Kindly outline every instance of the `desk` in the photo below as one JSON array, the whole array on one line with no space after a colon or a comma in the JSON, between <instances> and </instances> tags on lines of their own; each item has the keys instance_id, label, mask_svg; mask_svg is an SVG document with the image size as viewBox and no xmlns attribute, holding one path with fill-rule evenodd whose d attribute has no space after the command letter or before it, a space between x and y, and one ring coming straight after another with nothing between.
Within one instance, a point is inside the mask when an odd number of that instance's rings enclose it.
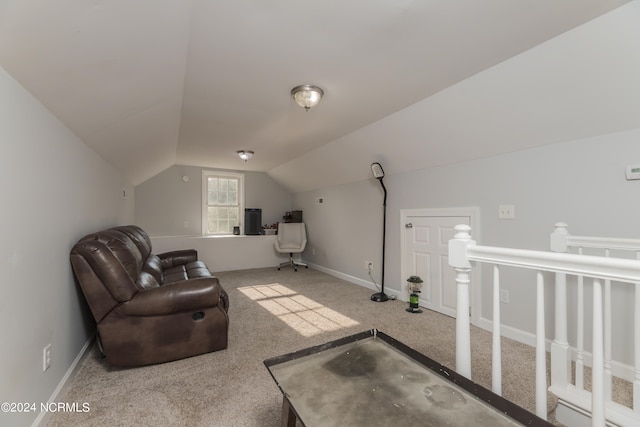
<instances>
[{"instance_id":1,"label":"desk","mask_svg":"<svg viewBox=\"0 0 640 427\"><path fill-rule=\"evenodd\" d=\"M403 426L551 426L551 424L441 365L377 330L372 330L322 345L266 360L265 364L283 394L283 426L294 427L297 419L305 426L354 426L398 427Z\"/></svg>"}]
</instances>

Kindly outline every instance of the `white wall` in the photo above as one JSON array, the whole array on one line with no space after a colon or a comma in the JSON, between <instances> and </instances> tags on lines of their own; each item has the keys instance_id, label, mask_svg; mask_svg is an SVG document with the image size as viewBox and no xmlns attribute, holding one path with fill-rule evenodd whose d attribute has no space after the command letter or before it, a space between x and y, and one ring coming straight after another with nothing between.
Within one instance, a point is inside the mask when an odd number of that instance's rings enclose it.
<instances>
[{"instance_id":1,"label":"white wall","mask_svg":"<svg viewBox=\"0 0 640 427\"><path fill-rule=\"evenodd\" d=\"M81 291L75 286L69 261L69 251L76 240L85 234L109 226L130 222L133 217L133 188L122 179L120 174L83 143L12 78L4 69L0 68L0 172L3 194L0 200L0 258L3 264L0 288L0 324L2 328L2 350L0 354L0 402L35 402L38 406L38 413L13 414L0 412L0 426L23 426L31 424L39 414L39 403L48 401L85 344L93 333L93 321L85 305ZM52 366L45 373L42 369L42 350L48 344L52 344ZM126 200L121 197L123 188L129 193Z\"/></svg>"},{"instance_id":2,"label":"white wall","mask_svg":"<svg viewBox=\"0 0 640 427\"><path fill-rule=\"evenodd\" d=\"M345 136L269 172L275 178L306 173L307 179L295 183L293 204L304 211L310 237L305 259L326 269L353 277L357 283L368 280L363 261L380 259L381 248L382 194L375 179L362 180L373 161L380 161L388 174L384 181L389 189L385 288L398 290L406 278L400 277L400 209L479 207L481 211L481 234L484 244L547 250L549 234L555 221L567 221L573 234L640 238L638 223L640 181L626 182L624 175L626 163L640 163L640 54L640 1L636 0L442 91L403 110ZM502 275L511 294L511 303L503 307L503 322L526 337L534 330L533 289L523 288L524 276L506 271ZM614 345L614 357L629 362L628 324L616 328L618 346ZM516 220L497 220L498 204L515 204ZM483 287L478 302L483 319L491 318L490 295ZM617 294L617 316L628 309L626 296ZM310 190L320 177L328 184L326 188ZM316 197L326 197L328 203L318 206L313 203ZM351 184L332 185L346 177L354 180ZM342 174L323 174L336 167ZM550 332L553 312L546 321ZM379 281L380 267L379 260L375 278Z\"/></svg>"},{"instance_id":3,"label":"white wall","mask_svg":"<svg viewBox=\"0 0 640 427\"><path fill-rule=\"evenodd\" d=\"M369 280L365 266L365 261L372 260L375 266L374 276L376 283L380 284L380 276L382 245L383 192L377 180L373 179L313 191L294 194L294 205L304 212L308 240L304 255L306 261L351 277ZM397 281L386 274L387 280L384 285L393 288ZM316 204L316 198L323 198L323 204ZM387 255L398 249L388 247Z\"/></svg>"},{"instance_id":4,"label":"white wall","mask_svg":"<svg viewBox=\"0 0 640 427\"><path fill-rule=\"evenodd\" d=\"M400 234L404 229L400 223L400 209L467 207L476 206L480 208L482 244L531 249L548 250L550 233L556 221L568 222L572 234L640 238L640 181L626 181L625 168L628 163L640 163L640 129L625 132L571 141L460 164L386 176L385 181L388 191L386 270L385 287L398 292L405 279L400 275ZM305 254L306 261L364 280L368 279L363 265L366 259L379 260L381 246L382 196L377 180L372 178L367 181L296 194L293 202L306 212L309 241ZM526 333L534 333L535 290L527 274L505 272L503 286L511 292L511 303L503 306L502 323ZM485 270L482 283L481 317L491 319L490 281ZM499 220L497 216L498 204L514 204L516 216L515 220ZM620 342L627 340L632 330L628 324L619 324ZM626 347L622 343L613 353L619 360L628 361L628 355L620 354ZM326 197L326 204L314 205L316 197ZM548 329L551 333L553 313L549 313ZM621 318L628 307L620 308L617 313ZM620 303L629 299L619 295ZM379 280L379 262L375 277Z\"/></svg>"},{"instance_id":5,"label":"white wall","mask_svg":"<svg viewBox=\"0 0 640 427\"><path fill-rule=\"evenodd\" d=\"M225 271L251 269L256 268L275 267L288 260L288 255L278 253L275 248L276 235L270 235L248 236L243 235L239 236L205 236L151 237L154 254L158 254L175 250L186 249L194 249L198 251L198 258L207 264L207 266L214 274Z\"/></svg>"},{"instance_id":6,"label":"white wall","mask_svg":"<svg viewBox=\"0 0 640 427\"><path fill-rule=\"evenodd\" d=\"M136 186L135 221L151 235L156 236L171 236L202 235L202 167L197 167L176 165L169 168L159 174ZM264 172L243 171L233 170L245 174L245 208L262 208L262 224L271 224L281 221L285 212L291 210L291 193L283 188ZM182 176L190 177L187 182L183 181ZM186 220L188 227L183 227Z\"/></svg>"}]
</instances>

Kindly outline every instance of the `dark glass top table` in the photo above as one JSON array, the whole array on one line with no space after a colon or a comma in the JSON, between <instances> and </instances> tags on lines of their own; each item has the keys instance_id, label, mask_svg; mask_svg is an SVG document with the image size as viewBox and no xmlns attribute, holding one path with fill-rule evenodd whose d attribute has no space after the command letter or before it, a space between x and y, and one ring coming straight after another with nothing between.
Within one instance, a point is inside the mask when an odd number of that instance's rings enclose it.
<instances>
[{"instance_id":1,"label":"dark glass top table","mask_svg":"<svg viewBox=\"0 0 640 427\"><path fill-rule=\"evenodd\" d=\"M294 427L297 419L305 426L350 426L491 426L551 426L551 424L410 348L382 332L371 330L335 341L266 360L265 364L283 394L283 426Z\"/></svg>"}]
</instances>

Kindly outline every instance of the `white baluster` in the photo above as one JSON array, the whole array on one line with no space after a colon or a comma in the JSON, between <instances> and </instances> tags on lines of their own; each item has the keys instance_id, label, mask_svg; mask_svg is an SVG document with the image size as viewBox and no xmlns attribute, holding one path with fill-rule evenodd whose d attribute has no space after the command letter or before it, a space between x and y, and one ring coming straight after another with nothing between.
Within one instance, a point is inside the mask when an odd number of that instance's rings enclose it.
<instances>
[{"instance_id":1,"label":"white baluster","mask_svg":"<svg viewBox=\"0 0 640 427\"><path fill-rule=\"evenodd\" d=\"M633 385L633 409L636 413L640 413L640 283L635 283L635 294L634 317L634 368L635 373ZM636 258L640 261L640 252L636 252Z\"/></svg>"},{"instance_id":2,"label":"white baluster","mask_svg":"<svg viewBox=\"0 0 640 427\"><path fill-rule=\"evenodd\" d=\"M470 325L468 308L469 306L469 285L470 281L469 276L470 269L465 269L455 268L456 273L457 293L456 331L456 372L471 380L471 356L470 333Z\"/></svg>"},{"instance_id":3,"label":"white baluster","mask_svg":"<svg viewBox=\"0 0 640 427\"><path fill-rule=\"evenodd\" d=\"M566 274L562 273L555 273L555 336L550 348L551 358L551 384L557 387L566 388L570 381L571 365L571 360L570 349L567 336L567 301Z\"/></svg>"},{"instance_id":4,"label":"white baluster","mask_svg":"<svg viewBox=\"0 0 640 427\"><path fill-rule=\"evenodd\" d=\"M583 276L577 276L577 328L576 359L575 385L578 390L584 390L584 280ZM578 253L582 255L582 248L579 248Z\"/></svg>"},{"instance_id":5,"label":"white baluster","mask_svg":"<svg viewBox=\"0 0 640 427\"><path fill-rule=\"evenodd\" d=\"M604 334L604 396L606 401L611 401L612 397L612 341L611 343L612 336L611 291L611 280L605 280L604 283ZM610 257L610 250L606 248L605 253L605 257Z\"/></svg>"},{"instance_id":6,"label":"white baluster","mask_svg":"<svg viewBox=\"0 0 640 427\"><path fill-rule=\"evenodd\" d=\"M467 256L467 249L469 245L475 245L475 242L471 238L470 232L471 228L467 225L458 225L454 227L456 233L453 239L449 241L449 264L453 267L456 272L457 294L456 327L456 371L467 378L471 380L471 354L470 331L469 308L469 290L471 265Z\"/></svg>"},{"instance_id":7,"label":"white baluster","mask_svg":"<svg viewBox=\"0 0 640 427\"><path fill-rule=\"evenodd\" d=\"M537 271L537 287L536 310L536 415L545 420L547 419L547 392L546 369L545 327L544 310L544 280L542 271Z\"/></svg>"},{"instance_id":8,"label":"white baluster","mask_svg":"<svg viewBox=\"0 0 640 427\"><path fill-rule=\"evenodd\" d=\"M557 387L566 388L570 381L571 375L571 360L570 347L568 341L567 298L566 274L562 273L555 273L555 328L554 339L551 345L550 351L551 355L551 384ZM554 232L551 234L550 243L551 251L567 253L567 244L568 228L567 224L559 222L555 224Z\"/></svg>"},{"instance_id":9,"label":"white baluster","mask_svg":"<svg viewBox=\"0 0 640 427\"><path fill-rule=\"evenodd\" d=\"M592 339L593 343L592 356L592 417L592 427L602 427L605 425L604 400L604 360L603 319L602 296L602 284L599 279L594 279L593 284L593 334Z\"/></svg>"},{"instance_id":10,"label":"white baluster","mask_svg":"<svg viewBox=\"0 0 640 427\"><path fill-rule=\"evenodd\" d=\"M500 289L499 266L496 264L493 269L493 331L492 370L492 391L498 395L502 395L501 362L501 330L500 307Z\"/></svg>"}]
</instances>

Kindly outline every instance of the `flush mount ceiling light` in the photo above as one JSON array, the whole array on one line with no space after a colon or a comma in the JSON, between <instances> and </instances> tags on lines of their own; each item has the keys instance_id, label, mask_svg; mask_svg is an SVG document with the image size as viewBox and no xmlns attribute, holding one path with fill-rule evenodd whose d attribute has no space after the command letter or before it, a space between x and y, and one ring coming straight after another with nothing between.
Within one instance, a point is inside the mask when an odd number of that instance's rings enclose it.
<instances>
[{"instance_id":1,"label":"flush mount ceiling light","mask_svg":"<svg viewBox=\"0 0 640 427\"><path fill-rule=\"evenodd\" d=\"M253 157L254 153L253 151L247 150L240 150L236 152L239 155L240 159L244 160L245 162Z\"/></svg>"},{"instance_id":2,"label":"flush mount ceiling light","mask_svg":"<svg viewBox=\"0 0 640 427\"><path fill-rule=\"evenodd\" d=\"M313 85L306 84L294 87L291 91L292 98L294 99L299 106L303 107L307 111L318 104L323 96L325 92L320 88Z\"/></svg>"}]
</instances>

